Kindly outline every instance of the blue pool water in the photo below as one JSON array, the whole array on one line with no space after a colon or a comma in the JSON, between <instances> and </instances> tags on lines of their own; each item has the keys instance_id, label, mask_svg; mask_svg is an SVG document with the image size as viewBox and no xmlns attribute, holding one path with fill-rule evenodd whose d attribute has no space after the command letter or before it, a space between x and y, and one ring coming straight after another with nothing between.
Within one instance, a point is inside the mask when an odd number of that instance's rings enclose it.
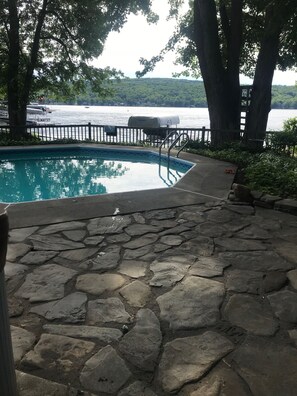
<instances>
[{"instance_id":1,"label":"blue pool water","mask_svg":"<svg viewBox=\"0 0 297 396\"><path fill-rule=\"evenodd\" d=\"M111 193L169 187L176 183L190 168L193 164L186 161L171 159L169 169L167 158L163 157L160 163L158 154L139 150L127 150L88 148L68 148L62 147L54 149L50 148L4 150L0 150L0 201L11 203L64 198Z\"/></svg>"}]
</instances>

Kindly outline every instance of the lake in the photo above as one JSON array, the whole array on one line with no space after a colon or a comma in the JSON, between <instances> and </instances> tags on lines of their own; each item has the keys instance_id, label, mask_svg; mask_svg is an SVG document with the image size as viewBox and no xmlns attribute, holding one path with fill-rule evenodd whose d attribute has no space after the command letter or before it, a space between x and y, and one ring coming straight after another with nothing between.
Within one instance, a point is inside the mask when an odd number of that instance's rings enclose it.
<instances>
[{"instance_id":1,"label":"lake","mask_svg":"<svg viewBox=\"0 0 297 396\"><path fill-rule=\"evenodd\" d=\"M208 108L181 108L159 107L142 107L108 106L90 106L90 107L71 105L51 105L52 112L51 117L51 122L55 124L85 124L89 122L99 125L106 125L127 126L129 117L132 116L156 116L179 115L180 119L179 127L184 128L201 128L202 126L209 127ZM297 110L288 110L274 109L270 112L267 130L281 130L285 119L297 117Z\"/></svg>"}]
</instances>

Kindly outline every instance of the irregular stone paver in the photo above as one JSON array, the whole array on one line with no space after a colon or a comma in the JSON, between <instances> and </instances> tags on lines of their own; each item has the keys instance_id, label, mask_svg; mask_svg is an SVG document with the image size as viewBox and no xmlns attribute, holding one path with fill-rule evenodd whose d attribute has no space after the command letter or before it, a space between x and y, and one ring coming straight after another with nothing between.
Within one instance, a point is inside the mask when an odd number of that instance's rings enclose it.
<instances>
[{"instance_id":1,"label":"irregular stone paver","mask_svg":"<svg viewBox=\"0 0 297 396\"><path fill-rule=\"evenodd\" d=\"M290 271L287 273L287 276L289 280L292 287L296 290L297 290L297 269Z\"/></svg>"},{"instance_id":2,"label":"irregular stone paver","mask_svg":"<svg viewBox=\"0 0 297 396\"><path fill-rule=\"evenodd\" d=\"M274 319L272 314L264 305L257 301L254 297L247 295L235 295L237 294L231 296L224 310L225 317L230 321L233 325L238 326L244 329L248 332L256 335L269 336L273 335L278 328L278 322Z\"/></svg>"},{"instance_id":3,"label":"irregular stone paver","mask_svg":"<svg viewBox=\"0 0 297 396\"><path fill-rule=\"evenodd\" d=\"M154 272L154 275L149 284L156 287L171 287L184 278L185 275L191 264L181 262L177 260L175 262L174 257L172 257L171 261L167 259L166 261L156 261L151 264L150 270Z\"/></svg>"},{"instance_id":4,"label":"irregular stone paver","mask_svg":"<svg viewBox=\"0 0 297 396\"><path fill-rule=\"evenodd\" d=\"M145 213L145 215L144 215L146 219L150 219L165 220L174 218L176 214L176 210L174 209L164 209L160 210L153 210Z\"/></svg>"},{"instance_id":5,"label":"irregular stone paver","mask_svg":"<svg viewBox=\"0 0 297 396\"><path fill-rule=\"evenodd\" d=\"M297 293L287 290L281 290L283 291L276 292L267 296L268 299L276 316L281 320L294 323L297 323Z\"/></svg>"},{"instance_id":6,"label":"irregular stone paver","mask_svg":"<svg viewBox=\"0 0 297 396\"><path fill-rule=\"evenodd\" d=\"M104 240L104 236L91 236L93 237L88 237L83 240L85 241L83 241L85 245L93 246L97 246L98 245Z\"/></svg>"},{"instance_id":7,"label":"irregular stone paver","mask_svg":"<svg viewBox=\"0 0 297 396\"><path fill-rule=\"evenodd\" d=\"M11 263L7 262L5 266L5 279L7 280L15 276L20 275L27 271L28 267L25 265L15 263Z\"/></svg>"},{"instance_id":8,"label":"irregular stone paver","mask_svg":"<svg viewBox=\"0 0 297 396\"><path fill-rule=\"evenodd\" d=\"M280 290L287 282L287 277L285 273L283 272L273 271L275 272L270 272L266 274L265 274L263 282L263 292L267 293Z\"/></svg>"},{"instance_id":9,"label":"irregular stone paver","mask_svg":"<svg viewBox=\"0 0 297 396\"><path fill-rule=\"evenodd\" d=\"M169 220L156 220L152 219L150 223L151 225L163 228L167 228L171 229L179 225L177 221L168 219Z\"/></svg>"},{"instance_id":10,"label":"irregular stone paver","mask_svg":"<svg viewBox=\"0 0 297 396\"><path fill-rule=\"evenodd\" d=\"M15 229L10 231L9 234L9 242L12 243L17 243L22 242L29 236L38 230L39 227L26 227L28 228Z\"/></svg>"},{"instance_id":11,"label":"irregular stone paver","mask_svg":"<svg viewBox=\"0 0 297 396\"><path fill-rule=\"evenodd\" d=\"M126 312L123 304L120 299L115 297L104 299L100 299L89 301L88 306L88 323L94 325L94 324L114 322L121 323L128 323L130 319L130 315Z\"/></svg>"},{"instance_id":12,"label":"irregular stone paver","mask_svg":"<svg viewBox=\"0 0 297 396\"><path fill-rule=\"evenodd\" d=\"M9 317L17 317L23 314L24 310L25 306L24 308L23 300L19 299L14 296L9 296L8 299L8 305Z\"/></svg>"},{"instance_id":13,"label":"irregular stone paver","mask_svg":"<svg viewBox=\"0 0 297 396\"><path fill-rule=\"evenodd\" d=\"M160 307L161 313L161 318L170 323L170 328L177 329L191 329L200 327L204 327L215 324L219 318L219 308L223 300L224 292L224 284L211 280L192 276L187 278L169 292L164 294L156 299Z\"/></svg>"},{"instance_id":14,"label":"irregular stone paver","mask_svg":"<svg viewBox=\"0 0 297 396\"><path fill-rule=\"evenodd\" d=\"M84 248L82 249L68 250L64 252L61 252L58 257L59 257L72 261L82 261L87 259L95 254L98 250L97 248Z\"/></svg>"},{"instance_id":15,"label":"irregular stone paver","mask_svg":"<svg viewBox=\"0 0 297 396\"><path fill-rule=\"evenodd\" d=\"M124 335L120 330L112 328L98 327L94 326L74 325L63 325L45 324L43 327L44 331L48 333L67 336L77 338L84 338L93 339L93 341L99 342L105 344L109 344L117 341Z\"/></svg>"},{"instance_id":16,"label":"irregular stone paver","mask_svg":"<svg viewBox=\"0 0 297 396\"><path fill-rule=\"evenodd\" d=\"M268 231L277 231L281 229L281 223L279 220L269 219L264 218L258 215L256 215L250 218L251 223L255 224L264 229Z\"/></svg>"},{"instance_id":17,"label":"irregular stone paver","mask_svg":"<svg viewBox=\"0 0 297 396\"><path fill-rule=\"evenodd\" d=\"M44 317L49 320L56 320L58 319L66 323L77 323L84 322L86 315L86 310L85 305L87 301L87 296L83 293L76 292L68 295L61 300L47 303L32 307L30 311Z\"/></svg>"},{"instance_id":18,"label":"irregular stone paver","mask_svg":"<svg viewBox=\"0 0 297 396\"><path fill-rule=\"evenodd\" d=\"M200 234L204 236L216 238L214 237L220 237L224 235L228 234L228 232L226 228L222 225L212 222L204 222L206 223L199 224L196 228L198 235Z\"/></svg>"},{"instance_id":19,"label":"irregular stone paver","mask_svg":"<svg viewBox=\"0 0 297 396\"><path fill-rule=\"evenodd\" d=\"M126 260L133 260L138 258L142 258L142 260L144 256L150 252L151 252L151 246L145 246L140 248L132 250L128 249L125 250L123 257Z\"/></svg>"},{"instance_id":20,"label":"irregular stone paver","mask_svg":"<svg viewBox=\"0 0 297 396\"><path fill-rule=\"evenodd\" d=\"M28 245L23 243L16 243L12 244L8 244L7 250L6 259L8 262L12 262L16 261L17 258L23 256L27 253L32 249L31 246Z\"/></svg>"},{"instance_id":21,"label":"irregular stone paver","mask_svg":"<svg viewBox=\"0 0 297 396\"><path fill-rule=\"evenodd\" d=\"M227 223L239 217L239 216L232 212L228 210L219 208L220 209L209 210L211 211L207 212L207 219L208 221L212 221L216 223Z\"/></svg>"},{"instance_id":22,"label":"irregular stone paver","mask_svg":"<svg viewBox=\"0 0 297 396\"><path fill-rule=\"evenodd\" d=\"M46 264L39 268L35 269L32 273L28 274L25 281L16 293L16 296L28 299L31 302L48 301L58 299L64 297L64 289L65 283L77 274L77 271L70 269L54 264Z\"/></svg>"},{"instance_id":23,"label":"irregular stone paver","mask_svg":"<svg viewBox=\"0 0 297 396\"><path fill-rule=\"evenodd\" d=\"M186 253L180 249L178 247L177 249L173 249L168 252L163 253L160 260L165 261L171 262L173 261L178 263L192 265L197 261L197 257L195 255Z\"/></svg>"},{"instance_id":24,"label":"irregular stone paver","mask_svg":"<svg viewBox=\"0 0 297 396\"><path fill-rule=\"evenodd\" d=\"M250 251L255 251L266 250L266 246L262 243L257 241L247 239L233 238L226 238L220 237L222 238L215 238L214 243L215 241L215 245L228 251L243 251L241 252Z\"/></svg>"},{"instance_id":25,"label":"irregular stone paver","mask_svg":"<svg viewBox=\"0 0 297 396\"><path fill-rule=\"evenodd\" d=\"M244 270L240 270L234 269L227 275L226 280L226 287L228 291L233 291L241 293L261 294L263 289L263 285L264 273L255 271Z\"/></svg>"},{"instance_id":26,"label":"irregular stone paver","mask_svg":"<svg viewBox=\"0 0 297 396\"><path fill-rule=\"evenodd\" d=\"M137 281L134 281L130 284L124 287L120 290L120 295L126 300L128 304L134 307L142 307L146 304L150 297L151 293L151 291L149 287L144 283L140 281L136 280Z\"/></svg>"},{"instance_id":27,"label":"irregular stone paver","mask_svg":"<svg viewBox=\"0 0 297 396\"><path fill-rule=\"evenodd\" d=\"M68 386L51 381L16 370L16 374L19 396L39 396L44 395L46 389L46 396L72 396L78 394L78 390L73 389ZM93 396L87 392L84 392L84 396Z\"/></svg>"},{"instance_id":28,"label":"irregular stone paver","mask_svg":"<svg viewBox=\"0 0 297 396\"><path fill-rule=\"evenodd\" d=\"M157 233L163 229L162 227L152 226L154 225L140 224L133 224L126 228L125 231L128 235L133 236L139 236L144 235L148 233Z\"/></svg>"},{"instance_id":29,"label":"irregular stone paver","mask_svg":"<svg viewBox=\"0 0 297 396\"><path fill-rule=\"evenodd\" d=\"M136 223L143 224L145 224L145 218L142 214L138 213L134 213L133 215L132 213L133 219L134 219Z\"/></svg>"},{"instance_id":30,"label":"irregular stone paver","mask_svg":"<svg viewBox=\"0 0 297 396\"><path fill-rule=\"evenodd\" d=\"M252 206L248 205L237 205L233 204L235 205L224 205L224 208L238 214L245 215L253 215L255 211L255 210Z\"/></svg>"},{"instance_id":31,"label":"irregular stone paver","mask_svg":"<svg viewBox=\"0 0 297 396\"><path fill-rule=\"evenodd\" d=\"M158 235L154 234L146 234L146 235L136 239L134 239L131 241L123 245L124 248L131 249L137 249L145 246L150 245L157 241L158 237Z\"/></svg>"},{"instance_id":32,"label":"irregular stone paver","mask_svg":"<svg viewBox=\"0 0 297 396\"><path fill-rule=\"evenodd\" d=\"M191 385L187 385L183 387L182 391L178 393L178 396L246 396L250 396L251 394L243 380L231 369L224 365L220 363L219 366L210 371L210 373L197 384Z\"/></svg>"},{"instance_id":33,"label":"irregular stone paver","mask_svg":"<svg viewBox=\"0 0 297 396\"><path fill-rule=\"evenodd\" d=\"M82 241L84 238L86 234L86 230L74 230L70 231L63 231L63 235L64 235L69 239L75 241Z\"/></svg>"},{"instance_id":34,"label":"irregular stone paver","mask_svg":"<svg viewBox=\"0 0 297 396\"><path fill-rule=\"evenodd\" d=\"M280 255L290 262L295 264L296 265L297 264L296 245L295 243L286 242L282 241L276 241L273 245L273 246L278 254Z\"/></svg>"},{"instance_id":35,"label":"irregular stone paver","mask_svg":"<svg viewBox=\"0 0 297 396\"><path fill-rule=\"evenodd\" d=\"M124 228L128 226L131 222L132 221L131 217L127 215L128 216L116 216L99 218L91 219L89 222L87 227L89 232L90 236L96 235L113 234L117 234L122 232Z\"/></svg>"},{"instance_id":36,"label":"irregular stone paver","mask_svg":"<svg viewBox=\"0 0 297 396\"><path fill-rule=\"evenodd\" d=\"M100 295L106 292L110 292L115 290L121 287L125 282L125 278L118 274L101 274L103 275L95 274L83 274L85 275L80 275L77 279L76 285L76 289L92 294L96 295Z\"/></svg>"},{"instance_id":37,"label":"irregular stone paver","mask_svg":"<svg viewBox=\"0 0 297 396\"><path fill-rule=\"evenodd\" d=\"M297 345L297 329L291 329L293 330L288 330L289 335L290 337L293 341L296 347Z\"/></svg>"},{"instance_id":38,"label":"irregular stone paver","mask_svg":"<svg viewBox=\"0 0 297 396\"><path fill-rule=\"evenodd\" d=\"M194 263L191 267L189 271L189 274L197 276L206 277L210 277L221 276L223 273L225 268L229 266L229 264L223 261L213 257L199 257L199 260Z\"/></svg>"},{"instance_id":39,"label":"irregular stone paver","mask_svg":"<svg viewBox=\"0 0 297 396\"><path fill-rule=\"evenodd\" d=\"M125 233L120 233L122 234L113 234L106 237L106 241L109 243L124 243L129 241L130 239L131 241L131 236L130 236Z\"/></svg>"},{"instance_id":40,"label":"irregular stone paver","mask_svg":"<svg viewBox=\"0 0 297 396\"><path fill-rule=\"evenodd\" d=\"M85 246L83 243L67 240L55 235L34 235L30 237L30 238L33 244L35 250L43 250L58 251L71 250L75 249L84 248Z\"/></svg>"},{"instance_id":41,"label":"irregular stone paver","mask_svg":"<svg viewBox=\"0 0 297 396\"><path fill-rule=\"evenodd\" d=\"M159 379L165 392L172 392L178 390L185 384L198 379L214 364L228 353L233 350L233 345L229 340L215 332L207 331L201 335L192 337L178 338L165 344L159 367Z\"/></svg>"},{"instance_id":42,"label":"irregular stone paver","mask_svg":"<svg viewBox=\"0 0 297 396\"><path fill-rule=\"evenodd\" d=\"M214 251L214 244L212 239L207 237L201 236L202 237L197 237L189 241L182 244L181 247L184 251L189 252L198 256L205 256L207 257L212 255Z\"/></svg>"},{"instance_id":43,"label":"irregular stone paver","mask_svg":"<svg viewBox=\"0 0 297 396\"><path fill-rule=\"evenodd\" d=\"M163 252L171 248L171 246L158 243L156 244L154 244L154 253L158 253Z\"/></svg>"},{"instance_id":44,"label":"irregular stone paver","mask_svg":"<svg viewBox=\"0 0 297 396\"><path fill-rule=\"evenodd\" d=\"M179 219L183 219L185 220L192 221L198 224L203 222L206 221L205 215L202 213L197 213L190 211L186 211L180 214Z\"/></svg>"},{"instance_id":45,"label":"irregular stone paver","mask_svg":"<svg viewBox=\"0 0 297 396\"><path fill-rule=\"evenodd\" d=\"M238 349L231 354L227 359L231 364L234 362L236 369L241 377L246 381L253 395L271 395L276 396L281 395L292 396L296 395L297 382L297 378L295 374L297 369L297 352L295 348L286 344L278 343L277 341L250 336Z\"/></svg>"},{"instance_id":46,"label":"irregular stone paver","mask_svg":"<svg viewBox=\"0 0 297 396\"><path fill-rule=\"evenodd\" d=\"M259 226L253 224L245 228L237 233L237 237L245 239L270 239L271 237L271 233L264 229L263 229Z\"/></svg>"},{"instance_id":47,"label":"irregular stone paver","mask_svg":"<svg viewBox=\"0 0 297 396\"><path fill-rule=\"evenodd\" d=\"M284 271L292 269L294 266L290 263L286 261L281 257L274 252L270 251L264 251L262 252L238 252L230 253L232 252L225 253L221 253L219 256L221 259L230 264L234 267L238 269L267 272L265 271Z\"/></svg>"},{"instance_id":48,"label":"irregular stone paver","mask_svg":"<svg viewBox=\"0 0 297 396\"><path fill-rule=\"evenodd\" d=\"M92 270L106 271L107 270L116 268L118 266L120 258L120 247L118 246L112 246L101 252L94 258L93 258L86 262L89 266L90 264Z\"/></svg>"},{"instance_id":49,"label":"irregular stone paver","mask_svg":"<svg viewBox=\"0 0 297 396\"><path fill-rule=\"evenodd\" d=\"M172 234L177 235L181 235L181 234L190 230L190 228L182 224L183 225L179 225L173 228L167 229L166 230L161 232L160 235L161 236L171 235Z\"/></svg>"},{"instance_id":50,"label":"irregular stone paver","mask_svg":"<svg viewBox=\"0 0 297 396\"><path fill-rule=\"evenodd\" d=\"M127 360L135 366L146 371L153 371L157 363L162 337L159 321L152 311L148 309L140 309L136 316L136 324L133 329L126 333L120 342L119 349L122 354L125 358Z\"/></svg>"},{"instance_id":51,"label":"irregular stone paver","mask_svg":"<svg viewBox=\"0 0 297 396\"><path fill-rule=\"evenodd\" d=\"M140 381L137 381L132 384L118 393L118 396L157 396L146 384Z\"/></svg>"},{"instance_id":52,"label":"irregular stone paver","mask_svg":"<svg viewBox=\"0 0 297 396\"><path fill-rule=\"evenodd\" d=\"M34 265L41 265L55 257L58 253L55 251L31 251L21 258L20 262L21 264Z\"/></svg>"},{"instance_id":53,"label":"irregular stone paver","mask_svg":"<svg viewBox=\"0 0 297 396\"><path fill-rule=\"evenodd\" d=\"M161 237L160 242L161 243L171 246L179 246L184 240L183 238L177 235L166 235Z\"/></svg>"},{"instance_id":54,"label":"irregular stone paver","mask_svg":"<svg viewBox=\"0 0 297 396\"><path fill-rule=\"evenodd\" d=\"M16 327L17 326L12 326L10 327L11 331L11 335L13 348L13 353L14 361L15 363L19 363L23 356L30 350L34 343L36 339L35 334L22 328Z\"/></svg>"},{"instance_id":55,"label":"irregular stone paver","mask_svg":"<svg viewBox=\"0 0 297 396\"><path fill-rule=\"evenodd\" d=\"M67 378L67 374L72 370L78 362L89 354L94 349L95 345L93 342L76 339L58 335L46 334L42 334L40 339L33 350L27 353L22 360L22 365L37 368L41 368L57 373L59 377Z\"/></svg>"},{"instance_id":56,"label":"irregular stone paver","mask_svg":"<svg viewBox=\"0 0 297 396\"><path fill-rule=\"evenodd\" d=\"M58 232L71 230L80 229L85 227L85 223L84 222L76 221L73 221L69 222L61 223L50 225L40 230L39 233L41 235L48 235L58 233Z\"/></svg>"},{"instance_id":57,"label":"irregular stone paver","mask_svg":"<svg viewBox=\"0 0 297 396\"><path fill-rule=\"evenodd\" d=\"M94 392L104 392L110 394L117 392L128 380L132 376L124 361L116 352L112 347L108 345L100 350L87 361L80 375L80 380L83 386L87 389Z\"/></svg>"},{"instance_id":58,"label":"irregular stone paver","mask_svg":"<svg viewBox=\"0 0 297 396\"><path fill-rule=\"evenodd\" d=\"M147 267L147 263L143 261L137 260L123 260L120 265L118 271L119 272L128 276L132 278L139 278L145 276Z\"/></svg>"}]
</instances>

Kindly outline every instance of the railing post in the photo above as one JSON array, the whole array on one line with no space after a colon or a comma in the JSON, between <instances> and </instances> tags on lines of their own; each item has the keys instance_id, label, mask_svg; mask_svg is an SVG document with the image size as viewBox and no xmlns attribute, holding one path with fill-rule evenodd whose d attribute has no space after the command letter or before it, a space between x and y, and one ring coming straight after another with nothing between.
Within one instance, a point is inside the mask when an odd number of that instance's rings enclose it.
<instances>
[{"instance_id":1,"label":"railing post","mask_svg":"<svg viewBox=\"0 0 297 396\"><path fill-rule=\"evenodd\" d=\"M205 129L206 129L204 125L202 128L202 140L203 146L205 143Z\"/></svg>"},{"instance_id":2,"label":"railing post","mask_svg":"<svg viewBox=\"0 0 297 396\"><path fill-rule=\"evenodd\" d=\"M91 142L92 138L92 132L91 134L92 131L91 126L91 122L89 122L88 125L88 138Z\"/></svg>"},{"instance_id":3,"label":"railing post","mask_svg":"<svg viewBox=\"0 0 297 396\"><path fill-rule=\"evenodd\" d=\"M0 371L0 392L1 396L18 396L15 372L11 336L6 293L4 269L7 251L8 235L8 218L6 213L0 215L0 354L1 358Z\"/></svg>"}]
</instances>

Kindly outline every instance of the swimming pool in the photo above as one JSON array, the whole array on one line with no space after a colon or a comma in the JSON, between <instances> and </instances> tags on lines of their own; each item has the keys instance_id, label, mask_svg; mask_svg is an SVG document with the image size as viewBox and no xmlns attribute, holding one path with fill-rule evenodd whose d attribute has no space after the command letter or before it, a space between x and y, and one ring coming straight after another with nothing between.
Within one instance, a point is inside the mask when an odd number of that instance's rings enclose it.
<instances>
[{"instance_id":1,"label":"swimming pool","mask_svg":"<svg viewBox=\"0 0 297 396\"><path fill-rule=\"evenodd\" d=\"M167 156L160 156L153 151L86 147L63 147L49 148L44 147L0 150L0 201L9 203L13 203L84 196L170 187L174 185L194 164L190 162L173 158L168 163Z\"/></svg>"}]
</instances>

